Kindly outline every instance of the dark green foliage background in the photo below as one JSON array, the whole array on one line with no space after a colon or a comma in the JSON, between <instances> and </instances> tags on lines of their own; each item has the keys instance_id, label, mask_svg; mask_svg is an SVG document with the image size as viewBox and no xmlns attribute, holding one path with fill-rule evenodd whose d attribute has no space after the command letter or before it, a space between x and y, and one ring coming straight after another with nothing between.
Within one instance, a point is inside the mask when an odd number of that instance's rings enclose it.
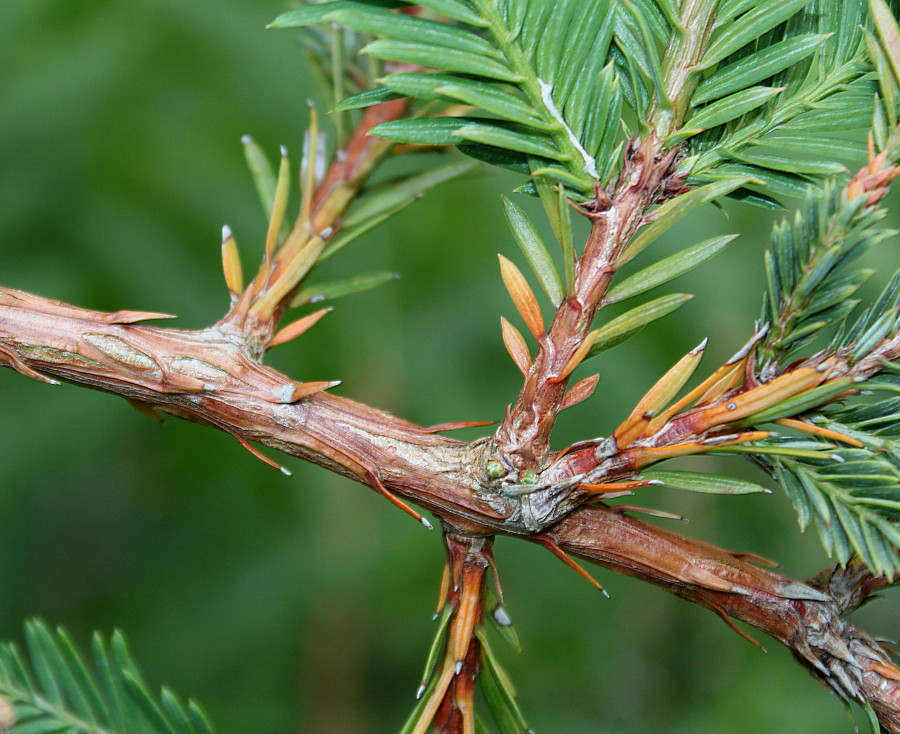
<instances>
[{"instance_id":1,"label":"dark green foliage background","mask_svg":"<svg viewBox=\"0 0 900 734\"><path fill-rule=\"evenodd\" d=\"M227 436L174 420L158 427L116 399L67 386L50 388L4 370L0 381L0 639L20 636L22 618L35 615L66 625L84 643L91 629L124 628L148 677L203 702L224 732L345 734L396 730L411 704L430 635L442 559L440 541L367 490L291 459L289 480L254 460ZM278 0L8 0L0 4L0 259L3 284L93 308L157 310L180 314L183 327L203 327L223 313L228 299L219 272L219 226L231 224L251 266L266 226L238 142L248 132L272 152L280 142L298 152L307 98L316 94L292 32L265 32L263 26L284 8ZM538 548L501 539L496 549L508 601L526 651L504 655L537 732L681 733L850 732L853 727L836 702L769 639L767 656L740 639L710 614L630 580L597 573L613 596L608 601ZM342 379L341 393L423 423L499 417L520 383L499 339L498 315L513 313L497 277L496 251L519 256L502 220L498 194L516 185L515 179L484 173L441 188L326 265L326 278L371 269L396 269L404 277L376 291L349 298L310 335L271 354L272 364L300 379ZM719 260L672 286L699 295L674 318L597 361L602 380L596 398L566 414L557 436L560 443L608 432L666 367L707 335L710 369L741 345L759 311L763 250L772 216L760 210L730 206L730 221L710 207L653 248L681 246L727 231L746 232ZM781 495L717 498L649 489L641 501L691 516L683 531L705 540L778 558L790 575L805 577L828 565L815 539L798 535L793 512ZM900 628L896 599L888 598L859 615L871 632L891 636ZM878 284L884 283L897 260L887 247L882 254ZM753 475L735 459L716 468ZM681 467L712 468L707 459Z\"/></svg>"}]
</instances>

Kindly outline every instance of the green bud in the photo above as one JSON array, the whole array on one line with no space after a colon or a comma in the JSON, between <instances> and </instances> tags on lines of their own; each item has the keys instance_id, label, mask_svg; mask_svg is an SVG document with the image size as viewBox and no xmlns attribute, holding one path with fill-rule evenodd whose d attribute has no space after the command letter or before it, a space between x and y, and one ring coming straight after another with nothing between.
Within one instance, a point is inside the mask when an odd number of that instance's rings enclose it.
<instances>
[{"instance_id":1,"label":"green bud","mask_svg":"<svg viewBox=\"0 0 900 734\"><path fill-rule=\"evenodd\" d=\"M486 469L487 476L491 479L498 479L503 477L508 473L501 462L495 460L487 462Z\"/></svg>"},{"instance_id":2,"label":"green bud","mask_svg":"<svg viewBox=\"0 0 900 734\"><path fill-rule=\"evenodd\" d=\"M520 484L527 485L532 485L536 484L538 480L537 476L535 472L531 470L526 470L521 472L519 476L519 480Z\"/></svg>"}]
</instances>

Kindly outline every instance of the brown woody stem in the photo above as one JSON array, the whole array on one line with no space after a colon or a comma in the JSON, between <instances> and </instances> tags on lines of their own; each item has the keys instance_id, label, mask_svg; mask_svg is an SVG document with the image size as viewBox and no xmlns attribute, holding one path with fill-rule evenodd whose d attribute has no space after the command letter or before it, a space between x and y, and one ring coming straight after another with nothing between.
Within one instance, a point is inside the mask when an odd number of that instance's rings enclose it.
<instances>
[{"instance_id":1,"label":"brown woody stem","mask_svg":"<svg viewBox=\"0 0 900 734\"><path fill-rule=\"evenodd\" d=\"M525 535L528 531L486 502L481 464L483 441L470 444L443 437L388 414L341 397L317 393L295 403L282 401L292 380L250 359L235 342L214 328L193 332L129 325L135 314L109 314L81 309L16 291L0 288L0 360L30 376L48 376L110 392L202 424L211 425L365 482L373 470L387 489L432 511L458 536L485 534ZM861 631L841 620L842 609L833 599L811 587L749 564L742 556L647 525L602 506L577 509L546 532L563 550L618 572L646 580L684 598L758 627L795 650L805 663L852 698L871 702L888 732L900 733L900 681L885 652Z\"/></svg>"},{"instance_id":2,"label":"brown woody stem","mask_svg":"<svg viewBox=\"0 0 900 734\"><path fill-rule=\"evenodd\" d=\"M496 440L498 447L518 469L543 469L547 465L550 435L567 389L570 362L588 336L594 319L617 267L616 260L637 230L645 213L658 198L667 176L671 176L674 152L661 157L659 140L652 135L626 154L626 163L612 196L599 193L591 214L591 231L583 252L577 263L573 290L558 306L550 327L540 343L540 348L528 373L517 401L497 431Z\"/></svg>"}]
</instances>

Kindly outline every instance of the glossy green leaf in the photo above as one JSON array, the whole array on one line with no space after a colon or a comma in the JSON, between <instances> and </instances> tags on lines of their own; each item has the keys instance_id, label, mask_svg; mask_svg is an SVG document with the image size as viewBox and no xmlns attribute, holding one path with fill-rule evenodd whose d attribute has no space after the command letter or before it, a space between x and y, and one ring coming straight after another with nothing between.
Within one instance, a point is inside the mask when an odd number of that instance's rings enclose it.
<instances>
[{"instance_id":1,"label":"glossy green leaf","mask_svg":"<svg viewBox=\"0 0 900 734\"><path fill-rule=\"evenodd\" d=\"M276 183L275 173L267 157L260 147L248 134L242 138L246 161L249 168L259 197L264 209L267 219L271 217L275 197Z\"/></svg>"},{"instance_id":2,"label":"glossy green leaf","mask_svg":"<svg viewBox=\"0 0 900 734\"><path fill-rule=\"evenodd\" d=\"M380 9L359 6L352 8L337 9L324 16L324 20L344 25L357 31L385 37L399 41L407 41L423 45L443 46L463 52L478 54L488 58L501 59L501 54L494 45L473 33L455 26Z\"/></svg>"},{"instance_id":3,"label":"glossy green leaf","mask_svg":"<svg viewBox=\"0 0 900 734\"><path fill-rule=\"evenodd\" d=\"M491 146L463 141L457 147L460 152L486 164L510 170L520 174L529 175L530 169L527 156L523 153L503 149Z\"/></svg>"},{"instance_id":4,"label":"glossy green leaf","mask_svg":"<svg viewBox=\"0 0 900 734\"><path fill-rule=\"evenodd\" d=\"M382 123L372 128L369 133L389 141L399 143L436 146L456 145L463 139L453 134L465 126L481 124L470 118L448 117L437 117L433 118L417 118L403 119Z\"/></svg>"},{"instance_id":5,"label":"glossy green leaf","mask_svg":"<svg viewBox=\"0 0 900 734\"><path fill-rule=\"evenodd\" d=\"M797 116L784 126L784 130L793 133L800 131L807 133L834 133L834 132L866 129L871 125L872 112L871 97L866 107L858 106L852 106L842 109L816 109Z\"/></svg>"},{"instance_id":6,"label":"glossy green leaf","mask_svg":"<svg viewBox=\"0 0 900 734\"><path fill-rule=\"evenodd\" d=\"M718 100L696 111L685 124L684 129L676 133L673 138L681 139L705 130L725 123L740 117L764 104L773 97L783 92L784 88L776 88L760 86L746 89Z\"/></svg>"},{"instance_id":7,"label":"glossy green leaf","mask_svg":"<svg viewBox=\"0 0 900 734\"><path fill-rule=\"evenodd\" d=\"M844 392L852 385L851 379L843 378L838 378L794 396L749 417L738 425L748 426L773 421L781 418L797 416L820 406L828 402Z\"/></svg>"},{"instance_id":8,"label":"glossy green leaf","mask_svg":"<svg viewBox=\"0 0 900 734\"><path fill-rule=\"evenodd\" d=\"M571 220L571 211L565 188L560 185L557 189L557 209L559 213L556 234L561 247L564 263L564 271L566 275L567 291L573 287L575 279L575 261L577 257Z\"/></svg>"},{"instance_id":9,"label":"glossy green leaf","mask_svg":"<svg viewBox=\"0 0 900 734\"><path fill-rule=\"evenodd\" d=\"M722 0L719 4L716 13L717 25L724 25L729 23L736 17L761 4L764 0Z\"/></svg>"},{"instance_id":10,"label":"glossy green leaf","mask_svg":"<svg viewBox=\"0 0 900 734\"><path fill-rule=\"evenodd\" d=\"M43 690L46 698L53 705L61 708L66 705L66 679L68 672L65 668L48 628L41 624L27 624L26 629L26 641L35 677L38 684Z\"/></svg>"},{"instance_id":11,"label":"glossy green leaf","mask_svg":"<svg viewBox=\"0 0 900 734\"><path fill-rule=\"evenodd\" d=\"M896 82L900 85L900 28L894 15L890 8L884 0L869 0L869 5L877 33L882 42L883 48L893 70Z\"/></svg>"},{"instance_id":12,"label":"glossy green leaf","mask_svg":"<svg viewBox=\"0 0 900 734\"><path fill-rule=\"evenodd\" d=\"M378 81L388 89L401 95L423 100L460 101L477 107L489 113L538 129L548 129L549 126L536 116L536 111L527 104L523 98L486 81L447 74L424 73L420 72L414 73L407 72L387 75Z\"/></svg>"},{"instance_id":13,"label":"glossy green leaf","mask_svg":"<svg viewBox=\"0 0 900 734\"><path fill-rule=\"evenodd\" d=\"M98 686L106 702L110 716L109 720L112 726L121 731L125 731L127 726L127 709L128 703L122 677L123 671L114 661L109 646L103 636L95 632L92 639L92 650L97 674Z\"/></svg>"},{"instance_id":14,"label":"glossy green leaf","mask_svg":"<svg viewBox=\"0 0 900 734\"><path fill-rule=\"evenodd\" d=\"M725 454L750 454L760 456L774 456L827 461L833 460L829 449L805 449L792 446L764 445L760 443L746 443L748 444L718 445L708 453Z\"/></svg>"},{"instance_id":15,"label":"glossy green leaf","mask_svg":"<svg viewBox=\"0 0 900 734\"><path fill-rule=\"evenodd\" d=\"M630 29L631 33L620 35L620 40L623 44L629 59L638 64L642 76L651 82L656 99L660 104L667 107L672 103L667 99L663 80L664 76L657 48L657 43L652 34L646 16L629 0L619 0L621 7L628 10L633 20L633 25ZM620 16L624 19L624 15L620 12Z\"/></svg>"},{"instance_id":16,"label":"glossy green leaf","mask_svg":"<svg viewBox=\"0 0 900 734\"><path fill-rule=\"evenodd\" d=\"M558 305L562 300L564 292L563 285L555 264L546 246L529 217L516 203L504 196L502 200L507 221L520 247L530 264L543 289L554 305Z\"/></svg>"},{"instance_id":17,"label":"glossy green leaf","mask_svg":"<svg viewBox=\"0 0 900 734\"><path fill-rule=\"evenodd\" d=\"M546 136L535 133L520 132L495 125L480 123L475 123L461 126L450 135L464 140L558 160L564 160L564 155L556 148L551 139Z\"/></svg>"},{"instance_id":18,"label":"glossy green leaf","mask_svg":"<svg viewBox=\"0 0 900 734\"><path fill-rule=\"evenodd\" d=\"M866 144L857 140L844 140L840 138L834 138L823 135L798 135L794 133L784 133L775 131L761 140L752 142L753 145L763 146L790 153L803 153L830 158L861 158L866 155Z\"/></svg>"},{"instance_id":19,"label":"glossy green leaf","mask_svg":"<svg viewBox=\"0 0 900 734\"><path fill-rule=\"evenodd\" d=\"M876 113L884 109L887 125L894 129L897 125L897 83L891 63L873 34L866 32L866 45L870 58L873 62L878 79L881 96L881 100L875 100ZM883 147L886 142L886 135L876 129L882 126L877 122L873 121L874 134L882 141L879 147Z\"/></svg>"},{"instance_id":20,"label":"glossy green leaf","mask_svg":"<svg viewBox=\"0 0 900 734\"><path fill-rule=\"evenodd\" d=\"M811 34L790 38L763 49L717 71L703 81L698 87L692 98L693 105L701 104L749 87L771 77L807 57L826 41L830 34Z\"/></svg>"},{"instance_id":21,"label":"glossy green leaf","mask_svg":"<svg viewBox=\"0 0 900 734\"><path fill-rule=\"evenodd\" d=\"M777 456L758 456L759 463L785 486L800 516L801 528L814 521L826 551L836 556L840 563L846 564L855 552L875 575L896 575L900 570L900 470L898 450L900 446L895 440L868 433L856 417L879 412L878 403L846 407L834 406L825 409L832 418L818 417L828 427L862 440L865 447L843 447L832 450L825 458ZM803 441L798 443L827 446L823 441ZM900 426L900 413L892 419L894 426ZM780 439L789 445L792 439Z\"/></svg>"},{"instance_id":22,"label":"glossy green leaf","mask_svg":"<svg viewBox=\"0 0 900 734\"><path fill-rule=\"evenodd\" d=\"M71 687L71 693L67 695L74 707L84 716L92 720L109 720L110 710L109 706L102 696L92 673L89 669L66 631L60 628L56 633L56 644L60 652L60 658L70 672L72 682Z\"/></svg>"},{"instance_id":23,"label":"glossy green leaf","mask_svg":"<svg viewBox=\"0 0 900 734\"><path fill-rule=\"evenodd\" d=\"M585 359L590 358L620 343L636 333L647 325L670 314L694 297L690 294L670 294L653 300L635 308L615 318L600 328L594 339L594 343Z\"/></svg>"},{"instance_id":24,"label":"glossy green leaf","mask_svg":"<svg viewBox=\"0 0 900 734\"><path fill-rule=\"evenodd\" d=\"M385 60L418 65L432 68L465 73L511 82L522 81L522 77L513 71L505 63L471 52L408 41L376 40L364 47L361 52Z\"/></svg>"},{"instance_id":25,"label":"glossy green leaf","mask_svg":"<svg viewBox=\"0 0 900 734\"><path fill-rule=\"evenodd\" d=\"M639 15L656 43L665 44L670 38L672 31L672 25L656 0L629 0L631 12Z\"/></svg>"},{"instance_id":26,"label":"glossy green leaf","mask_svg":"<svg viewBox=\"0 0 900 734\"><path fill-rule=\"evenodd\" d=\"M695 492L728 495L737 495L759 493L771 493L770 489L755 483L740 479L719 475L686 471L677 471L649 470L642 473L641 478L655 480L669 487Z\"/></svg>"},{"instance_id":27,"label":"glossy green leaf","mask_svg":"<svg viewBox=\"0 0 900 734\"><path fill-rule=\"evenodd\" d=\"M871 124L870 131L872 135L877 149L883 149L888 146L890 134L889 122L884 107L883 100L879 100L876 96L874 100L874 107Z\"/></svg>"},{"instance_id":28,"label":"glossy green leaf","mask_svg":"<svg viewBox=\"0 0 900 734\"><path fill-rule=\"evenodd\" d=\"M584 127L584 146L599 162L605 158L606 149L614 143L616 127L609 127L613 119L617 124L621 121L619 116L621 101L618 78L615 73L614 63L610 62L603 69L598 78L599 90L596 97L589 106Z\"/></svg>"},{"instance_id":29,"label":"glossy green leaf","mask_svg":"<svg viewBox=\"0 0 900 734\"><path fill-rule=\"evenodd\" d=\"M470 6L466 3L455 0L423 0L420 2L412 0L404 0L413 6L417 5L434 11L440 14L471 25L478 26L487 26L488 24L486 20L471 10Z\"/></svg>"},{"instance_id":30,"label":"glossy green leaf","mask_svg":"<svg viewBox=\"0 0 900 734\"><path fill-rule=\"evenodd\" d=\"M439 662L446 648L449 626L453 611L453 607L447 603L441 612L437 621L437 629L429 649L423 673L418 691L418 697L421 698L424 691L435 676Z\"/></svg>"},{"instance_id":31,"label":"glossy green leaf","mask_svg":"<svg viewBox=\"0 0 900 734\"><path fill-rule=\"evenodd\" d=\"M866 721L870 727L870 734L880 734L882 730L876 714L871 704L866 702L862 707L866 717Z\"/></svg>"},{"instance_id":32,"label":"glossy green leaf","mask_svg":"<svg viewBox=\"0 0 900 734\"><path fill-rule=\"evenodd\" d=\"M726 235L707 240L687 248L652 265L630 276L608 291L605 298L605 303L613 303L627 299L670 281L690 271L714 257L727 247L739 235Z\"/></svg>"},{"instance_id":33,"label":"glossy green leaf","mask_svg":"<svg viewBox=\"0 0 900 734\"><path fill-rule=\"evenodd\" d=\"M850 356L851 365L866 356L887 338L896 333L900 316L894 308L875 320L859 337Z\"/></svg>"},{"instance_id":34,"label":"glossy green leaf","mask_svg":"<svg viewBox=\"0 0 900 734\"><path fill-rule=\"evenodd\" d=\"M487 615L496 631L512 649L519 653L524 652L517 633L510 617L504 606L498 601L489 597L488 603L485 605L489 610Z\"/></svg>"},{"instance_id":35,"label":"glossy green leaf","mask_svg":"<svg viewBox=\"0 0 900 734\"><path fill-rule=\"evenodd\" d=\"M279 15L267 27L273 29L280 29L301 27L313 25L324 22L327 15L337 10L359 7L360 3L349 0L337 0L335 1L309 5L287 11Z\"/></svg>"},{"instance_id":36,"label":"glossy green leaf","mask_svg":"<svg viewBox=\"0 0 900 734\"><path fill-rule=\"evenodd\" d=\"M443 85L457 83L464 78L456 75L420 72L400 72L386 75L377 81L388 89L401 95L427 101L444 99L443 95L437 92L437 88Z\"/></svg>"},{"instance_id":37,"label":"glossy green leaf","mask_svg":"<svg viewBox=\"0 0 900 734\"><path fill-rule=\"evenodd\" d=\"M562 184L565 190L569 192L577 192L581 197L575 200L582 201L586 199L588 194L593 194L592 177L579 177L558 165L548 162L548 165L532 169L532 175L534 179L544 179L548 181L552 184Z\"/></svg>"},{"instance_id":38,"label":"glossy green leaf","mask_svg":"<svg viewBox=\"0 0 900 734\"><path fill-rule=\"evenodd\" d=\"M751 181L752 177L744 175L721 180L693 189L682 195L665 202L652 213L652 221L638 233L622 254L617 263L620 266L634 258L663 233L694 209L728 194Z\"/></svg>"},{"instance_id":39,"label":"glossy green leaf","mask_svg":"<svg viewBox=\"0 0 900 734\"><path fill-rule=\"evenodd\" d=\"M174 723L170 721L143 682L135 674L126 671L124 674L125 688L134 703L142 714L144 719L154 730L168 734L175 734L177 730Z\"/></svg>"},{"instance_id":40,"label":"glossy green leaf","mask_svg":"<svg viewBox=\"0 0 900 734\"><path fill-rule=\"evenodd\" d=\"M767 194L800 198L805 197L810 190L817 190L821 189L820 181L801 175L739 163L727 163L718 166L710 172L697 176L697 180L701 181L713 179L731 180L737 176L744 176L750 179L746 185Z\"/></svg>"},{"instance_id":41,"label":"glossy green leaf","mask_svg":"<svg viewBox=\"0 0 900 734\"><path fill-rule=\"evenodd\" d=\"M402 96L385 88L375 88L377 89L368 90L344 99L333 108L333 111L338 112L365 108L373 105L400 98Z\"/></svg>"},{"instance_id":42,"label":"glossy green leaf","mask_svg":"<svg viewBox=\"0 0 900 734\"><path fill-rule=\"evenodd\" d=\"M500 665L482 628L476 632L483 648L483 665L480 679L481 687L493 717L499 727L502 734L527 734L531 731L518 704L515 691L505 672Z\"/></svg>"},{"instance_id":43,"label":"glossy green leaf","mask_svg":"<svg viewBox=\"0 0 900 734\"><path fill-rule=\"evenodd\" d=\"M450 98L476 107L500 117L532 127L543 129L549 128L521 98L490 85L468 80L463 80L452 83L441 85L435 91Z\"/></svg>"},{"instance_id":44,"label":"glossy green leaf","mask_svg":"<svg viewBox=\"0 0 900 734\"><path fill-rule=\"evenodd\" d=\"M565 190L562 186L554 186L543 177L539 176L534 179L535 186L562 253L563 258L566 288L568 290L574 281L575 245L572 230L569 205ZM536 162L532 160L532 166L539 166Z\"/></svg>"},{"instance_id":45,"label":"glossy green leaf","mask_svg":"<svg viewBox=\"0 0 900 734\"><path fill-rule=\"evenodd\" d=\"M715 34L702 60L702 68L709 68L790 18L808 4L811 0L765 0L751 9L731 23L724 24L720 31Z\"/></svg>"},{"instance_id":46,"label":"glossy green leaf","mask_svg":"<svg viewBox=\"0 0 900 734\"><path fill-rule=\"evenodd\" d=\"M805 160L776 156L751 154L743 151L737 152L725 151L726 155L733 160L743 163L782 172L799 174L829 176L834 176L848 173L848 169L842 164L826 160Z\"/></svg>"},{"instance_id":47,"label":"glossy green leaf","mask_svg":"<svg viewBox=\"0 0 900 734\"><path fill-rule=\"evenodd\" d=\"M612 24L602 21L602 14L597 12L594 22L579 24L579 32L574 40L573 54L584 59L584 65L579 74L568 74L554 89L554 98L561 103L557 106L562 110L565 123L586 150L591 150L593 146L589 142L590 129L587 123L590 118L602 117L609 113L607 108L600 109L601 105L609 105L603 99L606 95L608 83L608 73L604 73L604 64L608 61L613 32Z\"/></svg>"},{"instance_id":48,"label":"glossy green leaf","mask_svg":"<svg viewBox=\"0 0 900 734\"><path fill-rule=\"evenodd\" d=\"M390 272L375 272L358 274L347 278L326 281L308 286L299 291L291 302L290 306L295 307L325 301L368 290L400 277L398 273Z\"/></svg>"},{"instance_id":49,"label":"glossy green leaf","mask_svg":"<svg viewBox=\"0 0 900 734\"><path fill-rule=\"evenodd\" d=\"M728 194L727 198L771 211L781 211L787 208L774 198L746 188L740 188Z\"/></svg>"}]
</instances>

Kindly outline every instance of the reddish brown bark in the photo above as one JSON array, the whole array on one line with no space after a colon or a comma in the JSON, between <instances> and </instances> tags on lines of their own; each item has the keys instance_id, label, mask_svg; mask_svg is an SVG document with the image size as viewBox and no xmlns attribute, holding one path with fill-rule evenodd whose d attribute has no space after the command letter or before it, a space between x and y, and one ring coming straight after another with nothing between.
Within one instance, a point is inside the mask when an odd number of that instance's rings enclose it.
<instances>
[{"instance_id":1,"label":"reddish brown bark","mask_svg":"<svg viewBox=\"0 0 900 734\"><path fill-rule=\"evenodd\" d=\"M652 136L627 154L627 161L612 198L600 192L590 214L592 225L589 237L579 260L572 290L559 305L547 333L540 341L540 349L527 375L518 399L496 434L497 446L518 469L544 469L548 463L549 439L568 386L566 367L589 333L602 299L616 270L616 259L635 233L646 210L660 197L674 160L674 152L661 156L659 141Z\"/></svg>"},{"instance_id":2,"label":"reddish brown bark","mask_svg":"<svg viewBox=\"0 0 900 734\"><path fill-rule=\"evenodd\" d=\"M496 509L489 497L484 473L485 441L466 443L443 437L401 419L344 398L318 393L291 404L294 381L250 359L242 347L213 327L196 333L130 324L136 314L113 315L80 309L8 289L0 289L0 359L32 377L56 378L110 392L196 422L211 425L373 485L373 475L389 490L435 513L450 528L464 534L495 533L527 537L528 529ZM882 649L864 633L841 619L844 608L820 591L749 563L741 556L653 527L602 506L575 509L546 532L561 548L620 573L640 578L693 602L758 627L795 651L802 662L843 695L872 703L887 731L900 733L900 673Z\"/></svg>"}]
</instances>

